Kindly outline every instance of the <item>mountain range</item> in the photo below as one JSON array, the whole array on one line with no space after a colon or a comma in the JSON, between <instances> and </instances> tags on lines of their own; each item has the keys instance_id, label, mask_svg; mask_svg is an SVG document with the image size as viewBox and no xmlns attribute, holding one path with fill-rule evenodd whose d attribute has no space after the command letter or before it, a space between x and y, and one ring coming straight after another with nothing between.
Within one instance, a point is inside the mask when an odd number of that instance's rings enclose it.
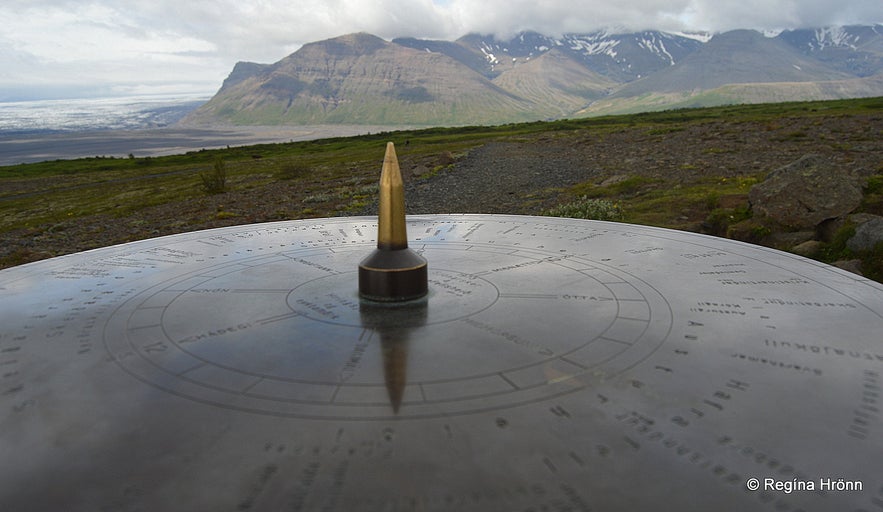
<instances>
[{"instance_id":1,"label":"mountain range","mask_svg":"<svg viewBox=\"0 0 883 512\"><path fill-rule=\"evenodd\" d=\"M400 38L387 41L364 32L307 44L275 64L238 62L213 98L182 121L189 125L243 124L260 125L290 124L295 125L336 124L445 126L505 123L725 104L883 96L883 24L782 31L774 34L742 29L718 34L648 31L618 34L608 31L552 37L528 31L506 40L471 33L455 41Z\"/></svg>"}]
</instances>

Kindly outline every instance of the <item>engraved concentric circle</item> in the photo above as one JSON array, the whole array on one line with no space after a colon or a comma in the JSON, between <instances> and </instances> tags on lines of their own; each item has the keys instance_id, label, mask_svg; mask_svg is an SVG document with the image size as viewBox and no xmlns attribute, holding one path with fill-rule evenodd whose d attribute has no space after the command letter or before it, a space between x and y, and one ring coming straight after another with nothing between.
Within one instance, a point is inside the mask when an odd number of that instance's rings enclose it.
<instances>
[{"instance_id":1,"label":"engraved concentric circle","mask_svg":"<svg viewBox=\"0 0 883 512\"><path fill-rule=\"evenodd\" d=\"M430 293L422 305L379 310L358 300L355 267L365 251L362 247L293 251L253 257L179 277L139 295L115 313L110 324L125 334L108 342L108 349L120 365L140 379L179 396L224 407L274 415L321 418L378 419L391 416L390 395L402 395L398 416L417 417L457 414L513 406L575 391L584 385L580 378L588 372L615 374L643 359L661 345L671 326L671 314L664 299L647 284L627 274L578 257L482 244L452 249L443 244L428 243L421 249L430 262ZM413 376L391 385L390 367Z\"/></svg>"}]
</instances>

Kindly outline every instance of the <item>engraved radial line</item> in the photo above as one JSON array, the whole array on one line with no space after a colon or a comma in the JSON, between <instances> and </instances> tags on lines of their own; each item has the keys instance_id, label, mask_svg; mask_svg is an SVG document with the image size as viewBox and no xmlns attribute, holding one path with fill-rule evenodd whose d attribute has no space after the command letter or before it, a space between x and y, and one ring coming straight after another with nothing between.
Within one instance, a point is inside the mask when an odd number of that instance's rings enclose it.
<instances>
[{"instance_id":1,"label":"engraved radial line","mask_svg":"<svg viewBox=\"0 0 883 512\"><path fill-rule=\"evenodd\" d=\"M334 391L330 397L327 401L327 403L331 404L335 403L337 394L338 394L342 387L343 387L344 383L338 383L335 387Z\"/></svg>"},{"instance_id":2,"label":"engraved radial line","mask_svg":"<svg viewBox=\"0 0 883 512\"><path fill-rule=\"evenodd\" d=\"M520 387L508 378L507 378L503 372L499 372L501 373L498 373L498 376L511 386L514 390L518 390L521 389Z\"/></svg>"},{"instance_id":3,"label":"engraved radial line","mask_svg":"<svg viewBox=\"0 0 883 512\"><path fill-rule=\"evenodd\" d=\"M259 377L253 382L239 392L244 395L248 395L251 390L252 389L259 384L265 380L265 378L263 377Z\"/></svg>"},{"instance_id":4,"label":"engraved radial line","mask_svg":"<svg viewBox=\"0 0 883 512\"><path fill-rule=\"evenodd\" d=\"M256 320L257 323L263 325L280 321L295 317L302 316L300 313L292 312L281 315Z\"/></svg>"},{"instance_id":5,"label":"engraved radial line","mask_svg":"<svg viewBox=\"0 0 883 512\"><path fill-rule=\"evenodd\" d=\"M180 377L185 375L190 372L206 366L207 363L203 361L196 364L176 374Z\"/></svg>"}]
</instances>

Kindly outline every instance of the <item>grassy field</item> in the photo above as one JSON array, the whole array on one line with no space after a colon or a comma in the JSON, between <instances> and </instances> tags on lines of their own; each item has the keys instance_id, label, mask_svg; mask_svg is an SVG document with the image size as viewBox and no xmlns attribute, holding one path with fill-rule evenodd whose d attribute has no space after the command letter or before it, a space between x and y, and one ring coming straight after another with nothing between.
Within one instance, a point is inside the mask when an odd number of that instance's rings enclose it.
<instances>
[{"instance_id":1,"label":"grassy field","mask_svg":"<svg viewBox=\"0 0 883 512\"><path fill-rule=\"evenodd\" d=\"M783 117L821 118L883 112L883 98L720 107L546 122L388 132L361 136L199 151L173 156L145 158L88 158L0 167L0 235L6 240L29 240L0 255L0 268L83 249L198 228L262 221L345 215L358 211L374 198L383 142L393 140L411 164L418 163L430 171L420 177L424 179L474 148L491 141L531 141L589 133L600 136L616 131L635 130L645 134L665 134L703 123L775 122ZM717 214L750 216L746 206L726 201L732 197L744 198L748 188L764 177L757 174L728 182L712 175L675 187L663 179L633 178L604 188L588 181L567 191L566 197L606 198L622 204L622 221L680 228L659 213L688 203L705 212L724 209ZM873 189L866 210L874 211L882 193ZM267 200L265 191L284 191L279 200ZM827 251L827 259L849 255ZM43 244L53 240L61 240L59 248ZM160 211L178 220L166 220Z\"/></svg>"}]
</instances>

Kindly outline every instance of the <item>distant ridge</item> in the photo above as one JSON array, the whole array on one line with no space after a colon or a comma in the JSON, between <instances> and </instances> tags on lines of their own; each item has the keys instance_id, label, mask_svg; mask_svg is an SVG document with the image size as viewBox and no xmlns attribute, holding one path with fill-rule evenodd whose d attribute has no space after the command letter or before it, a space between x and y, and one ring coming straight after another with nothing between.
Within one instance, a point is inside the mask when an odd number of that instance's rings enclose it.
<instances>
[{"instance_id":1,"label":"distant ridge","mask_svg":"<svg viewBox=\"0 0 883 512\"><path fill-rule=\"evenodd\" d=\"M606 33L570 34L557 39L528 31L505 41L472 33L453 42L404 38L387 41L366 33L351 34L308 44L275 64L237 63L215 96L181 122L193 126L223 124L268 125L348 124L449 126L514 122L735 103L883 96L883 25L788 30L772 36L747 29L717 34L676 34L654 31L623 34Z\"/></svg>"},{"instance_id":2,"label":"distant ridge","mask_svg":"<svg viewBox=\"0 0 883 512\"><path fill-rule=\"evenodd\" d=\"M388 125L479 124L533 119L535 115L530 102L502 89L483 76L442 53L422 51L388 42L368 34L352 34L328 40L308 44L277 63L264 67L240 63L215 96L185 120L190 124L208 124L222 122L237 124L364 124Z\"/></svg>"}]
</instances>

